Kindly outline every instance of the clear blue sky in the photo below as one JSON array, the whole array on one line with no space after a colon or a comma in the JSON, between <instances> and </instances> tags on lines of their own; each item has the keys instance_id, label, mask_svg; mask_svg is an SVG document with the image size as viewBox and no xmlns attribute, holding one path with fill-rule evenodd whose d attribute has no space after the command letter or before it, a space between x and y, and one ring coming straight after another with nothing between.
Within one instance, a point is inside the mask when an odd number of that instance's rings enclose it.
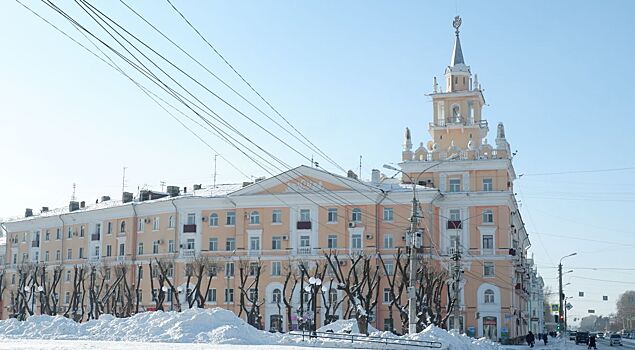
<instances>
[{"instance_id":1,"label":"clear blue sky","mask_svg":"<svg viewBox=\"0 0 635 350\"><path fill-rule=\"evenodd\" d=\"M335 2L261 1L255 2L174 0L184 13L245 77L312 141L346 168L356 169L363 154L363 176L387 162L399 162L404 127L410 126L415 141L428 141L427 125L431 118L430 90L433 76L441 77L449 61L453 38L452 19L458 12L463 18L461 39L465 58L483 86L488 104L483 113L492 125L502 120L513 150L519 150L514 162L518 174L526 174L515 183L538 264L547 284L556 288L555 267L560 257L576 250L580 255L566 260L568 267L634 267L635 263L632 216L635 190L634 170L546 175L533 174L635 167L632 153L634 72L632 68L635 2L629 1L537 1ZM79 199L90 202L102 195L120 196L122 166L128 166L128 190L146 184L157 189L160 181L188 187L195 183L211 183L213 153L149 100L126 79L53 30L14 1L0 1L0 147L2 187L0 217L22 215L25 207L66 206L75 181ZM583 316L590 307L604 314L612 310L619 292L635 287L635 271L577 270L565 278L569 295L585 290L586 297L573 299L574 315ZM213 53L184 24L164 1L146 1L131 4L241 92L248 92ZM169 54L171 60L192 70L206 85L228 97L227 91L163 42L118 2L102 1L95 4ZM210 97L207 101L255 139L294 166L307 162L270 140ZM268 175L209 134L204 138L251 176ZM218 183L249 180L219 159ZM81 36L40 3L34 0L28 4L85 43ZM80 14L69 0L59 5ZM587 278L629 281L625 283L594 281ZM601 302L602 295L609 295L609 302ZM233 96L230 101L244 108Z\"/></svg>"}]
</instances>

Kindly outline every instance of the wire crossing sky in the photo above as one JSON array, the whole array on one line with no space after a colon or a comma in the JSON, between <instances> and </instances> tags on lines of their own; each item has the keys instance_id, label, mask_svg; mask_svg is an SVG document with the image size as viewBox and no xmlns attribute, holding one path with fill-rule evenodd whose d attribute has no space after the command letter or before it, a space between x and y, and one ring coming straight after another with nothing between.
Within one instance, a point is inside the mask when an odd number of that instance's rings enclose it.
<instances>
[{"instance_id":1,"label":"wire crossing sky","mask_svg":"<svg viewBox=\"0 0 635 350\"><path fill-rule=\"evenodd\" d=\"M633 210L635 162L630 154L633 127L631 110L633 71L625 68L635 53L631 43L635 30L629 19L635 5L628 1L582 3L575 1L455 2L291 2L207 2L173 0L152 2L98 1L55 3L123 54L132 57L89 17L89 13L121 33L118 40L136 55L137 71L110 50L97 51L98 41L71 24L43 2L23 3L104 59L98 59L35 16L17 2L0 2L0 43L3 53L0 57L0 150L3 190L0 202L0 218L21 215L25 208L66 206L76 182L78 198L88 202L103 195L120 196L123 166L130 192L144 186L159 188L162 180L169 185L191 186L194 182L212 184L214 154L219 153L217 183L236 183L314 161L327 170L340 174L349 169L357 170L362 155L362 178L369 178L371 169L399 161L404 127L410 127L414 142L427 142L432 109L427 93L432 91L432 77L441 77L450 58L453 36L451 21L458 11L463 19L461 35L464 58L482 83L487 104L483 116L491 123L503 122L512 148L516 152L517 192L539 270L548 285L554 287L558 258L576 251L579 255L565 260L575 272L565 277L575 316L584 316L591 304L599 315L613 311L616 299L635 279L627 268L635 265L633 229L629 219ZM126 38L152 59L156 66L125 42ZM165 61L146 49L143 42L164 55ZM104 63L115 62L129 77ZM130 80L143 82L146 91ZM178 112L187 112L198 124ZM126 34L117 24L139 38Z\"/></svg>"}]
</instances>

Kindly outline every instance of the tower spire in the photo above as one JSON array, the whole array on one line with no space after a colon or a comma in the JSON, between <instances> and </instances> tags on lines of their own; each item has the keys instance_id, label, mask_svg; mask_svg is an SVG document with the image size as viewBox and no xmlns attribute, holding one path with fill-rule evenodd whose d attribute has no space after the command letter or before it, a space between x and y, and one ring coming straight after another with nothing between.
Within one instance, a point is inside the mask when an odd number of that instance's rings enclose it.
<instances>
[{"instance_id":1,"label":"tower spire","mask_svg":"<svg viewBox=\"0 0 635 350\"><path fill-rule=\"evenodd\" d=\"M465 64L462 52L459 35L460 31L459 29L462 23L460 16L455 16L453 23L453 27L455 28L455 34L456 36L454 44L450 66L453 67L459 64Z\"/></svg>"}]
</instances>

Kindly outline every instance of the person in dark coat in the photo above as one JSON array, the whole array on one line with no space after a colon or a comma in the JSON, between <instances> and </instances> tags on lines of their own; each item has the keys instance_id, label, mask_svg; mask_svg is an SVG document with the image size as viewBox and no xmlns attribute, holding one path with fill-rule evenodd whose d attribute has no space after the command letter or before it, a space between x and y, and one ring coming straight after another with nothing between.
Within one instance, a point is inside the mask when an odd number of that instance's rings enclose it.
<instances>
[{"instance_id":1,"label":"person in dark coat","mask_svg":"<svg viewBox=\"0 0 635 350\"><path fill-rule=\"evenodd\" d=\"M542 340L544 341L544 345L547 345L548 341L548 336L546 333L542 335Z\"/></svg>"},{"instance_id":2,"label":"person in dark coat","mask_svg":"<svg viewBox=\"0 0 635 350\"><path fill-rule=\"evenodd\" d=\"M596 342L596 337L594 336L590 336L589 338L588 345L588 349L594 348L592 349L597 349Z\"/></svg>"},{"instance_id":3,"label":"person in dark coat","mask_svg":"<svg viewBox=\"0 0 635 350\"><path fill-rule=\"evenodd\" d=\"M526 340L529 346L533 348L535 342L535 338L534 334L530 331L529 332L526 336Z\"/></svg>"}]
</instances>

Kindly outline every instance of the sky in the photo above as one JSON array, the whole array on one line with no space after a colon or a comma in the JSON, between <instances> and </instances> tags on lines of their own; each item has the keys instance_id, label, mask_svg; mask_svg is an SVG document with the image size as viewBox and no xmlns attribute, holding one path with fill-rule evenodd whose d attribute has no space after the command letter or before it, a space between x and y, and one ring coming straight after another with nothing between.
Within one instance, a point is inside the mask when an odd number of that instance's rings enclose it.
<instances>
[{"instance_id":1,"label":"sky","mask_svg":"<svg viewBox=\"0 0 635 350\"><path fill-rule=\"evenodd\" d=\"M429 141L427 126L433 115L429 96L434 76L441 78L450 58L453 41L452 18L462 15L461 40L465 60L482 84L487 104L482 113L492 126L503 121L515 158L515 188L532 244L530 250L547 285L557 291L556 267L561 257L577 251L577 255L564 260L565 278L565 293L573 296L573 317L613 312L618 294L635 287L635 270L617 270L635 266L632 214L635 200L635 162L631 154L633 84L635 73L629 64L635 54L632 44L634 1L583 2L579 1L344 1L172 1L202 34L300 133L343 168L358 170L362 155L362 178L369 178L371 169L400 161L404 127L411 128L414 143ZM219 154L216 164L217 183L237 183L276 172L267 172L215 136L188 122L210 147L198 139L140 91L129 80L69 40L13 0L0 2L0 174L3 190L0 196L0 217L23 216L25 208L66 206L76 185L76 197L89 203L103 195L119 198L126 166L125 190L136 192L139 187L161 188L161 184L185 186L213 183L214 154ZM290 166L310 164L311 157L327 170L342 174L341 170L302 145L290 135L279 133L273 124L156 34L118 1L94 1L96 6L201 80L184 84L231 124ZM270 117L274 114L177 15L166 1L137 1L129 4L209 69L259 106ZM96 48L64 19L38 1L25 4L91 49ZM213 90L273 132L273 136L253 126L204 89ZM58 5L99 33L99 29L75 3L66 0ZM286 140L294 151L274 139Z\"/></svg>"}]
</instances>

